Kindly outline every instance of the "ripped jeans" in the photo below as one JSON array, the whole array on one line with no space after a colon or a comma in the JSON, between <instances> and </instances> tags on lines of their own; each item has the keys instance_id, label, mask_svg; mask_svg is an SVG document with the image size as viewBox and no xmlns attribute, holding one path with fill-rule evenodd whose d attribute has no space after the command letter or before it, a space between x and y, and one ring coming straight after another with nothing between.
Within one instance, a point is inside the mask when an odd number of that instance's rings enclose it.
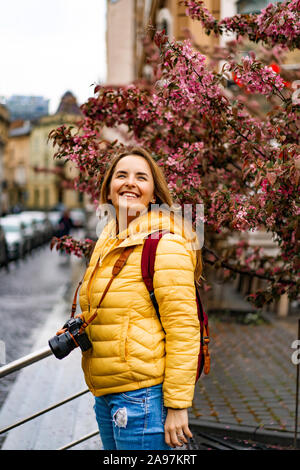
<instances>
[{"instance_id":1,"label":"ripped jeans","mask_svg":"<svg viewBox=\"0 0 300 470\"><path fill-rule=\"evenodd\" d=\"M165 442L164 435L164 423L166 418L167 410L163 404L162 384L159 385L123 393L108 394L100 397L95 397L95 403L94 408L104 450L172 450Z\"/></svg>"}]
</instances>

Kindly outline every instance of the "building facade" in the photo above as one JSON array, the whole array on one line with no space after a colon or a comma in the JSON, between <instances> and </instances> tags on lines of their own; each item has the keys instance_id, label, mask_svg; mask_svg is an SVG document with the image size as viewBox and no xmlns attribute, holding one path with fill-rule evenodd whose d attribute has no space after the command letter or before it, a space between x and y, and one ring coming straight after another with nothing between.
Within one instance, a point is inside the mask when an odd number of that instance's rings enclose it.
<instances>
[{"instance_id":1,"label":"building facade","mask_svg":"<svg viewBox=\"0 0 300 470\"><path fill-rule=\"evenodd\" d=\"M193 35L197 44L203 48L219 44L219 39L213 35L207 36L202 30L197 23L185 15L185 7L176 0L107 0L107 84L112 85L118 85L127 84L138 78L146 78L149 73L149 67L146 63L143 41L148 25L152 25L158 30L164 29L171 39L181 40L185 39L185 29L189 29ZM205 0L206 5L218 20L221 16L221 0Z\"/></svg>"},{"instance_id":2,"label":"building facade","mask_svg":"<svg viewBox=\"0 0 300 470\"><path fill-rule=\"evenodd\" d=\"M28 195L27 185L28 185L30 169L29 162L30 136L32 128L30 121L14 121L10 126L9 137L4 154L4 168L5 190L9 211L10 211L17 207L22 208L26 207Z\"/></svg>"},{"instance_id":3,"label":"building facade","mask_svg":"<svg viewBox=\"0 0 300 470\"><path fill-rule=\"evenodd\" d=\"M6 189L6 184L4 174L4 154L8 139L9 126L10 118L9 113L7 109L4 105L0 104L0 215L5 214L8 210L8 203Z\"/></svg>"},{"instance_id":4,"label":"building facade","mask_svg":"<svg viewBox=\"0 0 300 470\"><path fill-rule=\"evenodd\" d=\"M147 78L151 72L147 63L143 43L143 38L150 23L157 30L165 30L171 39L182 40L186 39L185 32L188 28L192 34L196 45L200 52L209 54L209 50L214 46L224 46L227 41L232 39L236 36L231 33L225 34L219 38L212 34L206 36L199 22L193 20L185 14L185 5L180 5L178 0L107 0L107 85L118 85L127 84L138 78ZM239 14L258 13L269 4L269 0L205 0L204 2L209 11L214 15L217 20ZM300 51L296 50L289 53L284 68L299 68L300 60ZM252 42L250 48L255 49L256 45Z\"/></svg>"},{"instance_id":5,"label":"building facade","mask_svg":"<svg viewBox=\"0 0 300 470\"><path fill-rule=\"evenodd\" d=\"M65 184L68 179L72 179L77 176L77 171L74 165L70 162L64 163L54 159L54 154L56 150L48 139L49 133L54 129L64 124L68 126L76 123L82 118L80 110L77 104L76 99L71 92L66 92L63 97L56 113L52 115L42 117L34 126L31 133L29 146L30 164L29 174L27 187L28 193L27 207L31 209L48 210L62 204L69 209L83 207L83 198L82 194L72 189L66 189Z\"/></svg>"}]
</instances>

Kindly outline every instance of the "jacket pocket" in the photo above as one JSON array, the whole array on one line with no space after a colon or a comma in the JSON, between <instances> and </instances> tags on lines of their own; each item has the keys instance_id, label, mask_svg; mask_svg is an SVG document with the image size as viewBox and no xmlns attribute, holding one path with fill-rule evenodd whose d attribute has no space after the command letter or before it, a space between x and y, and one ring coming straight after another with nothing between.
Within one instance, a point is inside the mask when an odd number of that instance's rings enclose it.
<instances>
[{"instance_id":1,"label":"jacket pocket","mask_svg":"<svg viewBox=\"0 0 300 470\"><path fill-rule=\"evenodd\" d=\"M120 360L126 362L127 356L127 344L128 336L129 322L129 318L127 315L124 319L122 327L120 343Z\"/></svg>"}]
</instances>

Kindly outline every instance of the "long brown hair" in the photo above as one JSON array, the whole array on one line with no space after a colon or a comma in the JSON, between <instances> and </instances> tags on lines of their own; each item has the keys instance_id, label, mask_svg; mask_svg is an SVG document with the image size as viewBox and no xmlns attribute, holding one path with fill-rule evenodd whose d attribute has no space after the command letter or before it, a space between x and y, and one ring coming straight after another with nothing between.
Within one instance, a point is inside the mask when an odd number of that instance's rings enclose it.
<instances>
[{"instance_id":1,"label":"long brown hair","mask_svg":"<svg viewBox=\"0 0 300 470\"><path fill-rule=\"evenodd\" d=\"M100 196L100 204L105 204L109 203L108 196L109 193L111 180L117 164L124 156L135 155L143 157L148 163L150 167L154 183L154 193L156 200L156 204L165 204L170 207L173 205L173 200L171 195L163 172L151 155L147 150L141 147L130 147L123 150L123 149L118 153L115 156L112 160L110 165L105 173L101 187ZM202 262L201 249L195 251L197 260L195 271L195 279L198 284L202 273Z\"/></svg>"}]
</instances>

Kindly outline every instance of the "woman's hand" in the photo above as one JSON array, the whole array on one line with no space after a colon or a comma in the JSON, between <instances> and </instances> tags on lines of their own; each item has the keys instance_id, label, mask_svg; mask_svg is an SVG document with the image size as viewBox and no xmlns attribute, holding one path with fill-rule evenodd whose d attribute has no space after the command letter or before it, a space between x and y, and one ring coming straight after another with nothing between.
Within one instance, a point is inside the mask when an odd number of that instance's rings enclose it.
<instances>
[{"instance_id":1,"label":"woman's hand","mask_svg":"<svg viewBox=\"0 0 300 470\"><path fill-rule=\"evenodd\" d=\"M192 438L193 436L188 426L188 409L176 409L168 408L168 411L164 427L165 431L165 441L167 445L174 448L178 446L182 447L183 443L188 443L187 438Z\"/></svg>"}]
</instances>

